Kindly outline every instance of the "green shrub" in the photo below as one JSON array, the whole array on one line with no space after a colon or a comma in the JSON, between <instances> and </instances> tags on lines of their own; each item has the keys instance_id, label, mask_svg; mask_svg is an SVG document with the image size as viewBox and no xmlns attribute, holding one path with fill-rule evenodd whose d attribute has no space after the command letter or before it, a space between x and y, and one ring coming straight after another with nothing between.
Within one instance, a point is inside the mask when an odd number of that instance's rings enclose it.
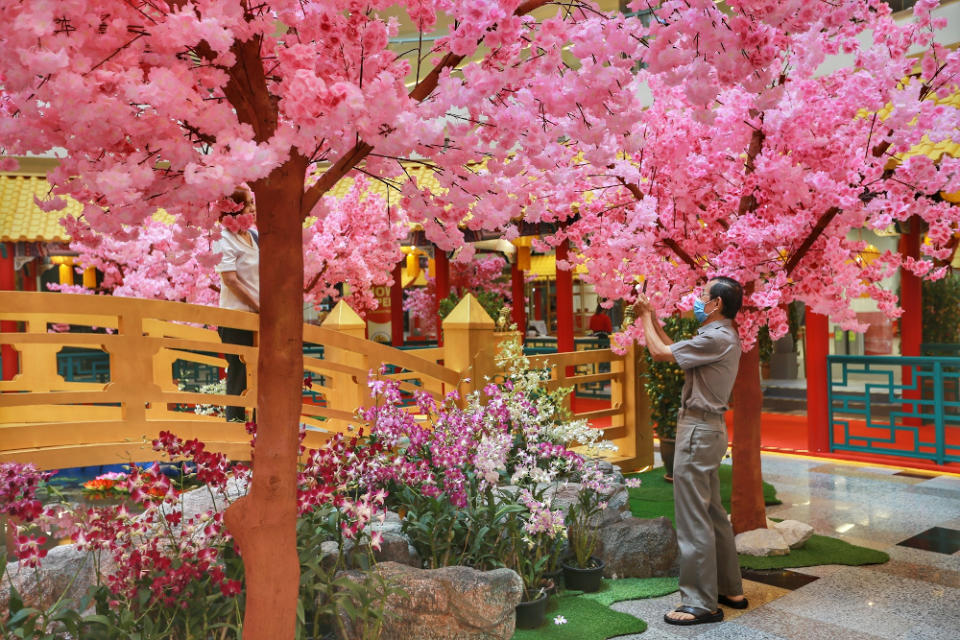
<instances>
[{"instance_id":1,"label":"green shrub","mask_svg":"<svg viewBox=\"0 0 960 640\"><path fill-rule=\"evenodd\" d=\"M929 344L955 344L960 343L960 273L952 271L945 277L937 281L922 281L922 324L923 328L922 341Z\"/></svg>"},{"instance_id":2,"label":"green shrub","mask_svg":"<svg viewBox=\"0 0 960 640\"><path fill-rule=\"evenodd\" d=\"M488 291L482 290L480 291L471 291L481 305L491 318L495 320L499 317L500 311L505 304L505 300L501 295ZM439 301L438 306L439 315L445 319L460 301L462 297L454 291L450 293L448 297Z\"/></svg>"}]
</instances>

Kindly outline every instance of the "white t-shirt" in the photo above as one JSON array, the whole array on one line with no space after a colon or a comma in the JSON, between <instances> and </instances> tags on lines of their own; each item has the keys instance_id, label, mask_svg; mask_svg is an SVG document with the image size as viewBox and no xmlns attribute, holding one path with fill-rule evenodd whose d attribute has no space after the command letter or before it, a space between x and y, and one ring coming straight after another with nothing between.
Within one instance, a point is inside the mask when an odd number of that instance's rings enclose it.
<instances>
[{"instance_id":1,"label":"white t-shirt","mask_svg":"<svg viewBox=\"0 0 960 640\"><path fill-rule=\"evenodd\" d=\"M221 228L221 239L215 242L213 248L214 252L221 253L221 262L215 267L218 273L235 271L239 280L253 291L255 298L259 304L259 247L251 235L252 247L226 228ZM221 283L219 307L223 308L250 311L254 311L250 306L241 301L230 288Z\"/></svg>"}]
</instances>

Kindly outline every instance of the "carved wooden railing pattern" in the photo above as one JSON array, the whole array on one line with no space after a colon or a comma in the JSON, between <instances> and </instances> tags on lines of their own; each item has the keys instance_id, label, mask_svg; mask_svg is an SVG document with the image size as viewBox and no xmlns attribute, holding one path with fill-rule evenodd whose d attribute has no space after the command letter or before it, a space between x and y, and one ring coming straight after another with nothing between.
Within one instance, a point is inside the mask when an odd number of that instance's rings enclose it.
<instances>
[{"instance_id":1,"label":"carved wooden railing pattern","mask_svg":"<svg viewBox=\"0 0 960 640\"><path fill-rule=\"evenodd\" d=\"M617 446L618 452L607 457L627 471L633 471L653 464L653 442L649 406L646 393L642 386L643 368L643 358L638 358L635 346L630 348L624 355L619 355L610 349L603 349L549 354L529 357L532 365L551 369L551 380L546 383L547 391L584 384L610 381L610 407L583 411L573 410L573 417L593 421L600 418L610 418L610 425L602 427L604 438ZM607 371L602 371L600 365L609 364ZM580 373L586 368L588 373Z\"/></svg>"},{"instance_id":2,"label":"carved wooden railing pattern","mask_svg":"<svg viewBox=\"0 0 960 640\"><path fill-rule=\"evenodd\" d=\"M21 331L0 333L0 344L12 345L18 352L21 372L11 380L0 381L0 460L31 461L43 468L53 468L155 460L150 441L162 430L169 430L184 438L198 438L235 459L249 459L249 437L242 423L229 423L220 418L175 410L176 405L225 404L255 408L257 347L222 344L212 324L256 331L258 319L255 314L171 302L113 297L3 291L0 295L0 320L21 322ZM304 403L301 421L308 426L306 446L317 447L334 433L346 431L358 407L369 404L368 373L384 364L405 372L392 375L401 379L401 388L423 390L438 396L459 384L461 374L413 354L374 343L344 331L304 325L304 340L324 347L324 358L304 357L304 370L314 375L314 389L324 396L324 406ZM224 359L195 352L239 354L247 364L248 389L241 397L181 391L173 378L172 365L177 359L224 367ZM110 382L67 382L57 371L57 353L66 346L101 350L110 356ZM70 333L49 331L52 324L66 324L107 333Z\"/></svg>"},{"instance_id":3,"label":"carved wooden railing pattern","mask_svg":"<svg viewBox=\"0 0 960 640\"><path fill-rule=\"evenodd\" d=\"M12 345L19 353L20 373L14 379L0 381L0 461L31 461L43 469L156 460L149 442L162 430L169 430L184 438L197 438L234 459L249 459L249 438L243 425L176 409L178 405L228 405L256 407L257 348L221 343L213 325L257 331L258 319L255 314L172 302L114 297L0 291L0 320L19 322L19 331L0 333L0 344ZM322 326L304 325L304 344L322 346L322 357L305 355L304 372L312 378L312 391L323 398L321 404L304 403L300 421L308 427L306 446L315 447L356 422L355 410L373 402L367 385L369 373L387 367L383 376L397 379L403 392L425 391L439 398L455 388L463 394L483 386L486 377L497 376L493 355L506 334L495 333L492 321L485 314L477 321L475 301L469 300L473 315L459 323L450 316L444 323L445 347L408 351L396 349L364 339L364 322L342 302ZM547 388L610 380L611 407L575 414L590 419L609 417L611 423L603 432L620 450L612 459L630 470L652 463L652 439L638 359L632 349L624 357L607 349L531 357L536 366L550 367L553 377ZM248 390L240 397L180 390L172 372L177 360L224 367L224 353L239 354L247 364ZM65 346L102 350L109 356L111 378L107 383L67 381L57 372L57 355ZM51 332L52 324L67 324L101 333ZM609 364L608 372L573 374L576 366Z\"/></svg>"}]
</instances>

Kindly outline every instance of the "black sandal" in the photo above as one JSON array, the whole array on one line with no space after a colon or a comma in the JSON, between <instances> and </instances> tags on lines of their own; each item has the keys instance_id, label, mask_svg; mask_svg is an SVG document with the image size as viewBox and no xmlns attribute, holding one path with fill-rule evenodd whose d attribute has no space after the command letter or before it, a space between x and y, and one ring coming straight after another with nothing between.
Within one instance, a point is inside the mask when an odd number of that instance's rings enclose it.
<instances>
[{"instance_id":1,"label":"black sandal","mask_svg":"<svg viewBox=\"0 0 960 640\"><path fill-rule=\"evenodd\" d=\"M718 595L718 603L725 606L736 609L744 609L748 608L748 602L746 598L739 600L734 600L724 595Z\"/></svg>"},{"instance_id":2,"label":"black sandal","mask_svg":"<svg viewBox=\"0 0 960 640\"><path fill-rule=\"evenodd\" d=\"M691 619L672 619L668 614L664 614L664 621L668 624L683 626L720 622L724 619L724 615L723 611L719 609L715 611L698 614L696 609L690 606L682 605L673 610L674 612L685 613L695 616Z\"/></svg>"}]
</instances>

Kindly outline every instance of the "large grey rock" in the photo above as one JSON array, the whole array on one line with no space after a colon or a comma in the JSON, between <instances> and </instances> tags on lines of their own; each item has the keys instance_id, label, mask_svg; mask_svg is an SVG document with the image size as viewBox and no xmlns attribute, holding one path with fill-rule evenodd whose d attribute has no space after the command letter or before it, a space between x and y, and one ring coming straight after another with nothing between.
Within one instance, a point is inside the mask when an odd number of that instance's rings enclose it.
<instances>
[{"instance_id":1,"label":"large grey rock","mask_svg":"<svg viewBox=\"0 0 960 640\"><path fill-rule=\"evenodd\" d=\"M390 585L402 588L407 595L389 595L386 606L383 640L506 640L512 637L515 629L515 608L522 596L522 581L518 574L507 568L484 572L458 566L430 570L418 569L392 562L385 562L378 565L376 570ZM363 574L358 571L342 573L357 581L363 581ZM358 632L347 619L348 638L355 638ZM346 620L345 614L341 612L341 618Z\"/></svg>"},{"instance_id":2,"label":"large grey rock","mask_svg":"<svg viewBox=\"0 0 960 640\"><path fill-rule=\"evenodd\" d=\"M42 560L39 569L21 567L19 562L7 563L3 578L0 582L0 611L8 611L11 582L26 606L44 609L52 605L63 595L64 603L74 608L78 607L81 600L91 588L98 583L92 554L88 552L78 551L74 544L53 547ZM104 567L107 573L112 572L113 567ZM108 554L103 554L104 560L108 560Z\"/></svg>"},{"instance_id":3,"label":"large grey rock","mask_svg":"<svg viewBox=\"0 0 960 640\"><path fill-rule=\"evenodd\" d=\"M642 578L678 575L678 559L679 553L675 531L670 520L664 517L653 519L639 519L631 516L614 523L604 525L601 529L600 540L595 554L605 563L604 576L608 578L618 578L633 577Z\"/></svg>"},{"instance_id":4,"label":"large grey rock","mask_svg":"<svg viewBox=\"0 0 960 640\"><path fill-rule=\"evenodd\" d=\"M373 549L374 558L378 562L395 562L418 568L422 566L421 558L409 538L402 530L401 521L397 513L387 511L383 522L372 522L366 527L369 533L379 532L381 536L380 550ZM321 547L324 566L333 566L326 564L336 562L338 547L334 541L323 542ZM344 552L348 558L352 555L355 545L354 540L346 540L344 544Z\"/></svg>"},{"instance_id":5,"label":"large grey rock","mask_svg":"<svg viewBox=\"0 0 960 640\"><path fill-rule=\"evenodd\" d=\"M762 528L740 533L735 538L737 553L755 556L769 556L788 555L790 547L784 539L783 535L776 529Z\"/></svg>"},{"instance_id":6,"label":"large grey rock","mask_svg":"<svg viewBox=\"0 0 960 640\"><path fill-rule=\"evenodd\" d=\"M593 522L598 528L622 521L625 515L629 516L629 497L626 486L622 484L611 484L599 499L607 504L602 512L593 518ZM581 487L580 483L565 483L552 486L547 489L545 496L551 499L551 508L555 510L561 510L565 516L569 512L570 506L577 502Z\"/></svg>"},{"instance_id":7,"label":"large grey rock","mask_svg":"<svg viewBox=\"0 0 960 640\"><path fill-rule=\"evenodd\" d=\"M606 460L601 459L596 461L599 469L608 479L610 483L624 485L624 478L621 469L616 465Z\"/></svg>"},{"instance_id":8,"label":"large grey rock","mask_svg":"<svg viewBox=\"0 0 960 640\"><path fill-rule=\"evenodd\" d=\"M796 549L800 548L811 538L814 533L814 528L811 526L802 522L794 520L785 520L778 523L774 523L774 527L783 537L787 545L792 549Z\"/></svg>"},{"instance_id":9,"label":"large grey rock","mask_svg":"<svg viewBox=\"0 0 960 640\"><path fill-rule=\"evenodd\" d=\"M184 493L179 497L178 506L182 506L183 519L186 520L209 511L221 512L225 510L230 504L246 494L249 488L247 483L237 481L234 477L227 480L225 495L218 492L212 492L205 487L200 487Z\"/></svg>"}]
</instances>

